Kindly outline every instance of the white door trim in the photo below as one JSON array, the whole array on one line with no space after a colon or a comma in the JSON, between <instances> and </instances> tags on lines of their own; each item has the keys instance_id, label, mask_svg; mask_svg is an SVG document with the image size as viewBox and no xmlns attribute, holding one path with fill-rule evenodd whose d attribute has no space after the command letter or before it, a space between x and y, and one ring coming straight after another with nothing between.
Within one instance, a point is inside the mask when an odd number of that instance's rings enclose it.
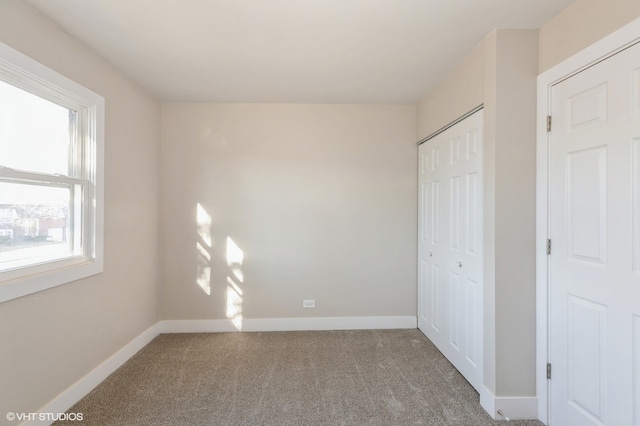
<instances>
[{"instance_id":1,"label":"white door trim","mask_svg":"<svg viewBox=\"0 0 640 426\"><path fill-rule=\"evenodd\" d=\"M537 200L536 263L537 340L536 369L538 408L538 417L543 423L548 424L549 416L549 384L547 378L547 364L549 357L548 347L549 337L548 285L549 270L546 241L549 235L549 216L548 148L547 117L550 113L551 91L553 85L591 66L640 41L640 17L630 23L538 76L537 115Z\"/></svg>"}]
</instances>

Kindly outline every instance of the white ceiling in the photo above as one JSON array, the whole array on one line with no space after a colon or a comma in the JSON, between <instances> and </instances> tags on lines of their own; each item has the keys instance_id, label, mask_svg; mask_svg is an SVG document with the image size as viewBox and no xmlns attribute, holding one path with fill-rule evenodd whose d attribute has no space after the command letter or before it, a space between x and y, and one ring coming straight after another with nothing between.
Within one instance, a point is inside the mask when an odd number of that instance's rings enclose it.
<instances>
[{"instance_id":1,"label":"white ceiling","mask_svg":"<svg viewBox=\"0 0 640 426\"><path fill-rule=\"evenodd\" d=\"M494 28L539 28L573 0L26 0L67 31L82 41L159 99L166 101L227 102L334 103L414 103L450 71Z\"/></svg>"}]
</instances>

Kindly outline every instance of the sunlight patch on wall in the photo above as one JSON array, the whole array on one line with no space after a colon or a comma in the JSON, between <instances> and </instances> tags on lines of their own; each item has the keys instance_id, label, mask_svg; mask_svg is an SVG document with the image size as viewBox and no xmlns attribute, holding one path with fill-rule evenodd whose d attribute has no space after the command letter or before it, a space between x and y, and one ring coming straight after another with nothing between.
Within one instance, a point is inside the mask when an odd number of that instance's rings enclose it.
<instances>
[{"instance_id":1,"label":"sunlight patch on wall","mask_svg":"<svg viewBox=\"0 0 640 426\"><path fill-rule=\"evenodd\" d=\"M237 282L244 283L244 277L242 269L244 258L244 253L236 243L229 237L227 237L226 246L226 257L227 263L230 273L227 277L227 308L226 315L238 330L242 330L242 313L243 293Z\"/></svg>"},{"instance_id":2,"label":"sunlight patch on wall","mask_svg":"<svg viewBox=\"0 0 640 426\"><path fill-rule=\"evenodd\" d=\"M197 254L198 258L197 263L197 283L200 287L207 295L211 295L211 284L210 286L211 268L210 264L211 260L211 255L200 242L196 242Z\"/></svg>"},{"instance_id":3,"label":"sunlight patch on wall","mask_svg":"<svg viewBox=\"0 0 640 426\"><path fill-rule=\"evenodd\" d=\"M197 205L197 231L203 242L204 242L210 249L212 245L211 232L212 219L211 217L199 202Z\"/></svg>"},{"instance_id":4,"label":"sunlight patch on wall","mask_svg":"<svg viewBox=\"0 0 640 426\"><path fill-rule=\"evenodd\" d=\"M211 230L212 224L212 218L199 202L196 207L196 217L198 241L196 241L197 259L197 276L196 283L207 295L211 295L211 262L212 258L211 254L212 246Z\"/></svg>"},{"instance_id":5,"label":"sunlight patch on wall","mask_svg":"<svg viewBox=\"0 0 640 426\"><path fill-rule=\"evenodd\" d=\"M226 314L227 318L231 320L233 324L238 330L242 330L242 302L243 302L241 289L236 285L230 277L227 277L228 284L227 289L227 305Z\"/></svg>"},{"instance_id":6,"label":"sunlight patch on wall","mask_svg":"<svg viewBox=\"0 0 640 426\"><path fill-rule=\"evenodd\" d=\"M244 259L244 253L230 237L227 237L227 247L226 254L227 264L236 278L242 283L244 278L241 267Z\"/></svg>"}]
</instances>

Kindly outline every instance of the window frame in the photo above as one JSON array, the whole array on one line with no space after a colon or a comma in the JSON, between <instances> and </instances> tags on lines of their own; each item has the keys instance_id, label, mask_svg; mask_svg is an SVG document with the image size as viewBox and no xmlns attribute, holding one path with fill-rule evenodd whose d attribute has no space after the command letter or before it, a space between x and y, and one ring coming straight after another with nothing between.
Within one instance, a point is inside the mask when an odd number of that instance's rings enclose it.
<instances>
[{"instance_id":1,"label":"window frame","mask_svg":"<svg viewBox=\"0 0 640 426\"><path fill-rule=\"evenodd\" d=\"M80 229L76 218L73 225L81 233L82 251L76 253L76 248L70 257L37 263L0 272L0 303L84 278L103 272L104 202L104 151L105 101L103 97L32 59L0 41L0 80L36 95L76 111L77 133L76 149L81 149L79 169L74 176L33 172L0 167L0 177L3 182L28 183L45 186L82 187ZM71 207L77 201L70 200Z\"/></svg>"}]
</instances>

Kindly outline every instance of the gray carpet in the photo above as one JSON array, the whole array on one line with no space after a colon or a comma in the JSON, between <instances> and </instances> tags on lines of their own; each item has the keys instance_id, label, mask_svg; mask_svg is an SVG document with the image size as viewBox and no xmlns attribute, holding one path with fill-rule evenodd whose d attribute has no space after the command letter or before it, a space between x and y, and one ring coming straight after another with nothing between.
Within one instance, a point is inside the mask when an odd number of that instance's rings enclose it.
<instances>
[{"instance_id":1,"label":"gray carpet","mask_svg":"<svg viewBox=\"0 0 640 426\"><path fill-rule=\"evenodd\" d=\"M330 331L198 334L174 334L160 335L73 407L68 412L83 413L84 421L55 424L120 425L418 425L448 425L463 426L502 425L537 426L542 424L536 421L493 422L480 406L478 394L419 330L367 330L363 331Z\"/></svg>"}]
</instances>

